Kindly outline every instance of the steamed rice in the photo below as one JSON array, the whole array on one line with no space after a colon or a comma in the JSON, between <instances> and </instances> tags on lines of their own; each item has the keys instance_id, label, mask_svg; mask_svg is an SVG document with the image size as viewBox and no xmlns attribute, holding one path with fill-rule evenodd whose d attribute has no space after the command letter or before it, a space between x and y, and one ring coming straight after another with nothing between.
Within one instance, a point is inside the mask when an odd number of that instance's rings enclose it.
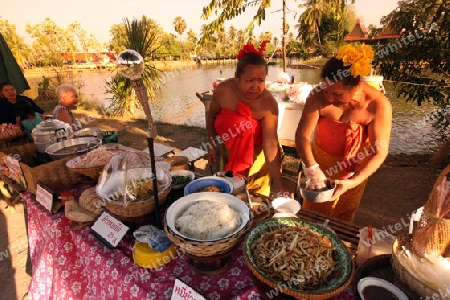
<instances>
[{"instance_id":1,"label":"steamed rice","mask_svg":"<svg viewBox=\"0 0 450 300\"><path fill-rule=\"evenodd\" d=\"M207 200L199 200L189 207L175 222L175 228L182 234L187 237L200 240L211 240L224 237L235 231L241 225L241 219L238 213L227 205Z\"/></svg>"}]
</instances>

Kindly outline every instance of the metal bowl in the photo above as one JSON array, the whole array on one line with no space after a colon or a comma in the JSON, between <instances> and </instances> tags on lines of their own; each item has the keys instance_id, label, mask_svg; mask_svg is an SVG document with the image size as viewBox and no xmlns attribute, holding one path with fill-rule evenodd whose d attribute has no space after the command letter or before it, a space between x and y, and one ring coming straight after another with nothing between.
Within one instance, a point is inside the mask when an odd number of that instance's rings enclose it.
<instances>
[{"instance_id":1,"label":"metal bowl","mask_svg":"<svg viewBox=\"0 0 450 300\"><path fill-rule=\"evenodd\" d=\"M90 137L83 137L81 138L75 138L62 141L51 145L46 148L45 151L53 160L58 160L70 156L83 154L91 150L98 148L102 143L101 139Z\"/></svg>"},{"instance_id":2,"label":"metal bowl","mask_svg":"<svg viewBox=\"0 0 450 300\"><path fill-rule=\"evenodd\" d=\"M326 189L318 191L310 190L305 189L305 185L300 185L298 189L299 189L300 194L304 200L305 200L316 203L320 203L330 201L334 193L335 188L336 190L336 185L333 181L328 179L326 183L327 184Z\"/></svg>"}]
</instances>

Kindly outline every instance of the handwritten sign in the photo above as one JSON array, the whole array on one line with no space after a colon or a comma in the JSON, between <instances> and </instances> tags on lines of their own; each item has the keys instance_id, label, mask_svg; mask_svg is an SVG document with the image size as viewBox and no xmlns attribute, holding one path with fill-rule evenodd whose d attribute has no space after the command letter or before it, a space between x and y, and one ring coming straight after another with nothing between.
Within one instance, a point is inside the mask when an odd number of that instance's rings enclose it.
<instances>
[{"instance_id":1,"label":"handwritten sign","mask_svg":"<svg viewBox=\"0 0 450 300\"><path fill-rule=\"evenodd\" d=\"M175 283L171 298L171 300L206 300L206 298L201 295L191 287L186 284L182 281L178 279L175 279Z\"/></svg>"},{"instance_id":2,"label":"handwritten sign","mask_svg":"<svg viewBox=\"0 0 450 300\"><path fill-rule=\"evenodd\" d=\"M23 176L21 167L20 166L19 161L16 157L8 155L5 159L5 164L9 172L9 177L17 182L20 182L21 178L21 176Z\"/></svg>"},{"instance_id":3,"label":"handwritten sign","mask_svg":"<svg viewBox=\"0 0 450 300\"><path fill-rule=\"evenodd\" d=\"M121 222L106 212L103 212L98 218L91 228L94 232L96 236L101 238L103 242L107 243L108 246L116 247L123 237L129 228Z\"/></svg>"},{"instance_id":4,"label":"handwritten sign","mask_svg":"<svg viewBox=\"0 0 450 300\"><path fill-rule=\"evenodd\" d=\"M53 194L39 184L37 184L36 196L36 200L42 205L49 211L52 212L53 202Z\"/></svg>"}]
</instances>

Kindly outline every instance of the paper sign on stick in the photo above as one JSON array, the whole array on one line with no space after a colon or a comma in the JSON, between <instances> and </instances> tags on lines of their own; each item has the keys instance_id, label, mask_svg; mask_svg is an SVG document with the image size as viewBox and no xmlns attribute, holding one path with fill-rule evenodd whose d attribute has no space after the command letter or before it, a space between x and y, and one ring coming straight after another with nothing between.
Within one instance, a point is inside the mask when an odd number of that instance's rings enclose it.
<instances>
[{"instance_id":1,"label":"paper sign on stick","mask_svg":"<svg viewBox=\"0 0 450 300\"><path fill-rule=\"evenodd\" d=\"M103 212L93 225L91 229L97 237L98 237L109 246L116 247L123 237L129 228L121 222L106 212Z\"/></svg>"},{"instance_id":2,"label":"paper sign on stick","mask_svg":"<svg viewBox=\"0 0 450 300\"><path fill-rule=\"evenodd\" d=\"M206 298L201 295L191 287L186 284L182 281L178 279L175 279L175 283L171 298L171 300L206 300Z\"/></svg>"},{"instance_id":3,"label":"paper sign on stick","mask_svg":"<svg viewBox=\"0 0 450 300\"><path fill-rule=\"evenodd\" d=\"M42 205L49 211L52 212L53 202L53 194L47 190L39 184L37 184L36 195L36 200Z\"/></svg>"}]
</instances>

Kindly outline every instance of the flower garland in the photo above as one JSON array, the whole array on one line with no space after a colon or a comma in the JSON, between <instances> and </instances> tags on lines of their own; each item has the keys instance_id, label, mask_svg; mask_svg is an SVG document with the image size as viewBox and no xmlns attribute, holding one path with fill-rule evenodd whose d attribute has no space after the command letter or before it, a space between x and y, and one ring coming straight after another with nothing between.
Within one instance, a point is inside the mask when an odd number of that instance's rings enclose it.
<instances>
[{"instance_id":1,"label":"flower garland","mask_svg":"<svg viewBox=\"0 0 450 300\"><path fill-rule=\"evenodd\" d=\"M344 66L350 66L349 71L353 77L361 76L365 76L369 74L372 68L372 61L374 58L374 52L370 46L363 44L356 46L349 44L341 47L338 51L336 58L343 61Z\"/></svg>"},{"instance_id":2,"label":"flower garland","mask_svg":"<svg viewBox=\"0 0 450 300\"><path fill-rule=\"evenodd\" d=\"M243 48L239 51L237 55L237 59L239 60L246 54L252 53L256 53L260 55L260 56L264 56L265 47L268 42L269 44L269 41L268 40L264 40L258 49L255 48L253 44L249 43L243 46Z\"/></svg>"}]
</instances>

